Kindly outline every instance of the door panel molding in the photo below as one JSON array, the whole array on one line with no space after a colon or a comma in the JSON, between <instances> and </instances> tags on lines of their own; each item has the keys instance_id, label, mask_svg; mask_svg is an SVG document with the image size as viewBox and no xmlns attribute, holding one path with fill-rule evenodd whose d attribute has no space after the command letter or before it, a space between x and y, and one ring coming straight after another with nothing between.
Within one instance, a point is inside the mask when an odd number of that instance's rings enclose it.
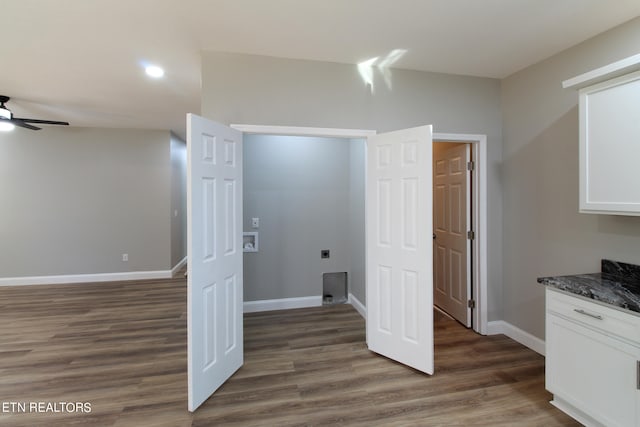
<instances>
[{"instance_id":1,"label":"door panel molding","mask_svg":"<svg viewBox=\"0 0 640 427\"><path fill-rule=\"evenodd\" d=\"M367 278L366 282L367 318L367 345L370 350L426 373L433 374L433 276L432 255L432 126L429 125L370 136L367 141L366 208L366 258Z\"/></svg>"},{"instance_id":2,"label":"door panel molding","mask_svg":"<svg viewBox=\"0 0 640 427\"><path fill-rule=\"evenodd\" d=\"M187 321L188 409L193 412L216 391L243 363L242 293L243 273L243 254L241 250L242 233L239 228L242 223L242 133L238 131L195 115L187 114L187 241L188 261L187 292Z\"/></svg>"}]
</instances>

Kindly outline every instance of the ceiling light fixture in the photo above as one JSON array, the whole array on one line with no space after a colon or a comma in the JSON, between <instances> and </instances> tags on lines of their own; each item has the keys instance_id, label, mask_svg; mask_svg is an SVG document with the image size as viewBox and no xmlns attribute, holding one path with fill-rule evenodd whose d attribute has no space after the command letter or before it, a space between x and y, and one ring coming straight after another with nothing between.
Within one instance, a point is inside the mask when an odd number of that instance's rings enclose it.
<instances>
[{"instance_id":1,"label":"ceiling light fixture","mask_svg":"<svg viewBox=\"0 0 640 427\"><path fill-rule=\"evenodd\" d=\"M156 78L160 78L164 76L164 71L161 67L153 65L148 65L145 69L146 74L151 77Z\"/></svg>"},{"instance_id":2,"label":"ceiling light fixture","mask_svg":"<svg viewBox=\"0 0 640 427\"><path fill-rule=\"evenodd\" d=\"M5 107L4 102L3 103L1 99L0 102L0 119L12 120L12 115L11 111L7 108Z\"/></svg>"},{"instance_id":3,"label":"ceiling light fixture","mask_svg":"<svg viewBox=\"0 0 640 427\"><path fill-rule=\"evenodd\" d=\"M12 119L12 114L10 110L8 110L4 105L3 101L0 105L0 131L12 131L16 126L12 123L8 121Z\"/></svg>"},{"instance_id":4,"label":"ceiling light fixture","mask_svg":"<svg viewBox=\"0 0 640 427\"><path fill-rule=\"evenodd\" d=\"M15 129L15 125L12 123L5 121L2 119L0 119L0 131L2 131L6 132L11 131Z\"/></svg>"}]
</instances>

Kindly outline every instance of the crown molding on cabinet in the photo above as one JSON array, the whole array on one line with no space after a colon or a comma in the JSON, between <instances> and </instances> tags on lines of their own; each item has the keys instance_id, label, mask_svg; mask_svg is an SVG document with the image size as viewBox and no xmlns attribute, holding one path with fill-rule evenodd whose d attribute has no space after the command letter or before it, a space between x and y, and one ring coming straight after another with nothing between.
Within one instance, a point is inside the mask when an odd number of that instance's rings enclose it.
<instances>
[{"instance_id":1,"label":"crown molding on cabinet","mask_svg":"<svg viewBox=\"0 0 640 427\"><path fill-rule=\"evenodd\" d=\"M632 72L640 70L640 53L632 56L590 71L566 80L562 82L562 87L565 89L570 88L579 89L621 76Z\"/></svg>"}]
</instances>

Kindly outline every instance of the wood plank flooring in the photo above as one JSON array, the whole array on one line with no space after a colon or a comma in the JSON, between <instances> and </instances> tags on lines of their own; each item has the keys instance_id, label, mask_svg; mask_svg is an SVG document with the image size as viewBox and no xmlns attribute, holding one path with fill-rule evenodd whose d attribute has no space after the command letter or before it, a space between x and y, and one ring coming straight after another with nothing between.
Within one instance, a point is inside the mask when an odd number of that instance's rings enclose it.
<instances>
[{"instance_id":1,"label":"wood plank flooring","mask_svg":"<svg viewBox=\"0 0 640 427\"><path fill-rule=\"evenodd\" d=\"M0 426L322 426L326 425L381 426L567 426L579 425L548 403L550 396L544 389L544 358L504 336L482 337L444 317L436 315L435 340L435 376L427 376L366 350L364 321L350 305L245 314L245 366L193 415L186 410L186 283L182 276L173 280L16 287L0 287ZM91 413L26 413L3 411L12 402L91 402Z\"/></svg>"}]
</instances>

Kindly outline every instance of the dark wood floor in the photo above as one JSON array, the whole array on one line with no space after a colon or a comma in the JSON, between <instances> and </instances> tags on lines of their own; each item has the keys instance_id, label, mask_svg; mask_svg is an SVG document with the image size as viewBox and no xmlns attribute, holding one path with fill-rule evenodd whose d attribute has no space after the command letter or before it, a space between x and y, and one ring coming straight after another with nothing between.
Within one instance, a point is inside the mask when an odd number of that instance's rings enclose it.
<instances>
[{"instance_id":1,"label":"dark wood floor","mask_svg":"<svg viewBox=\"0 0 640 427\"><path fill-rule=\"evenodd\" d=\"M245 366L193 415L186 410L186 286L184 278L172 280L0 288L0 426L287 426L356 425L410 426L560 426L579 425L549 404L550 395L544 390L544 358L504 336L482 337L439 315L435 329L435 376L428 376L367 351L364 321L350 305L250 314L245 316ZM91 402L91 413L3 413L12 402Z\"/></svg>"}]
</instances>

